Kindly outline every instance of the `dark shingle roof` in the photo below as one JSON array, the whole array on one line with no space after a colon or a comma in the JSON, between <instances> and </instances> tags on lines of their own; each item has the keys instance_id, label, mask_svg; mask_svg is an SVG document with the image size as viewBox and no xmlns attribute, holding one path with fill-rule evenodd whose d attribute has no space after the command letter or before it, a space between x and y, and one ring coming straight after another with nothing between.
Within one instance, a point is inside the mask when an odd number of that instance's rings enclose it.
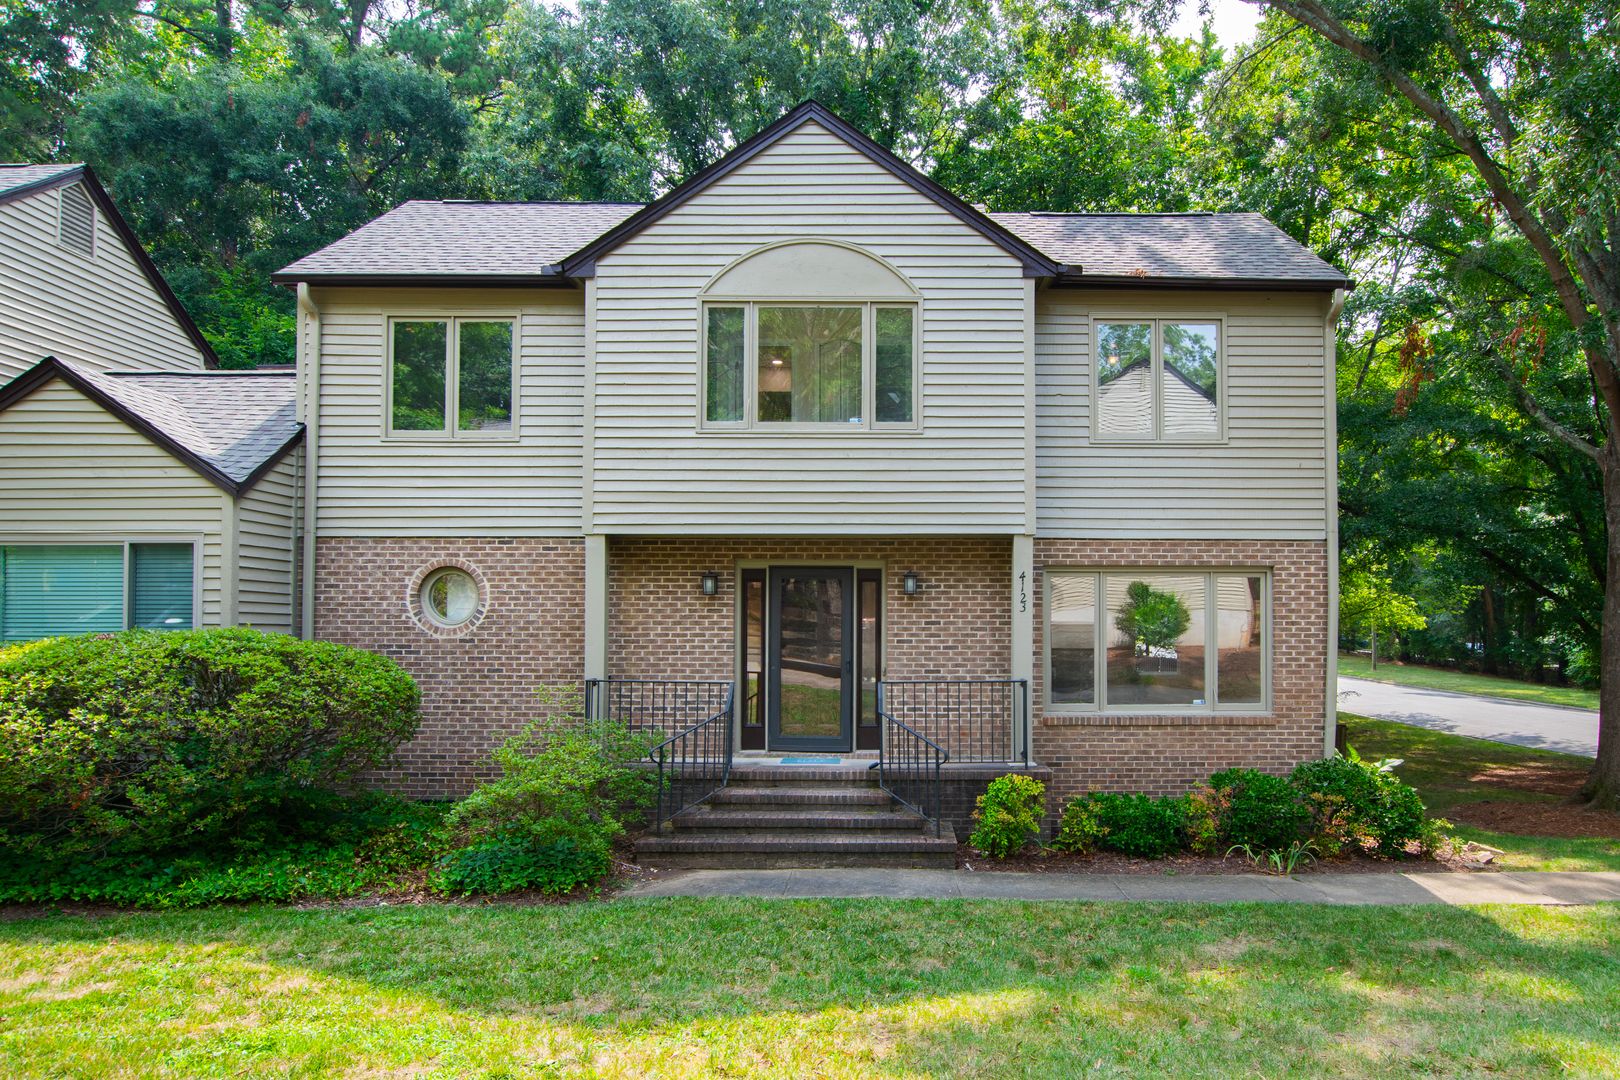
<instances>
[{"instance_id":1,"label":"dark shingle roof","mask_svg":"<svg viewBox=\"0 0 1620 1080\"><path fill-rule=\"evenodd\" d=\"M247 488L303 434L295 414L295 379L293 371L102 372L84 365L49 356L0 390L0 410L52 379L60 377L232 494Z\"/></svg>"},{"instance_id":2,"label":"dark shingle roof","mask_svg":"<svg viewBox=\"0 0 1620 1080\"><path fill-rule=\"evenodd\" d=\"M1057 261L1082 267L1076 281L1103 279L1171 280L1195 283L1230 281L1261 282L1268 281L1343 286L1347 278L1257 213L1121 214L994 213L989 216Z\"/></svg>"},{"instance_id":3,"label":"dark shingle roof","mask_svg":"<svg viewBox=\"0 0 1620 1080\"><path fill-rule=\"evenodd\" d=\"M18 189L45 183L83 168L82 164L75 163L57 164L24 164L6 163L0 165L0 198Z\"/></svg>"},{"instance_id":4,"label":"dark shingle roof","mask_svg":"<svg viewBox=\"0 0 1620 1080\"><path fill-rule=\"evenodd\" d=\"M276 281L317 281L323 278L370 278L378 280L447 277L463 277L491 279L537 277L641 208L640 204L598 203L499 203L412 201L397 207L332 244L294 262L274 275Z\"/></svg>"}]
</instances>

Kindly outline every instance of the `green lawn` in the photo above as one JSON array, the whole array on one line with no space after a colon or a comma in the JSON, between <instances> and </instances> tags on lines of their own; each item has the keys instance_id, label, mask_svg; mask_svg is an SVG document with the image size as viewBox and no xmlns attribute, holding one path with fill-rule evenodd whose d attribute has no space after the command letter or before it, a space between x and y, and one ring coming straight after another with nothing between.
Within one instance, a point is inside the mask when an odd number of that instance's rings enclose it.
<instances>
[{"instance_id":1,"label":"green lawn","mask_svg":"<svg viewBox=\"0 0 1620 1080\"><path fill-rule=\"evenodd\" d=\"M1466 802L1512 800L1558 802L1562 797L1479 783L1472 778L1494 768L1522 769L1589 769L1591 760L1581 757L1446 734L1412 726L1339 713L1349 743L1363 758L1403 758L1397 774L1418 789L1432 814L1446 818L1454 808ZM1508 870L1620 870L1620 839L1568 839L1511 835L1458 825L1458 835L1504 850L1498 863Z\"/></svg>"},{"instance_id":2,"label":"green lawn","mask_svg":"<svg viewBox=\"0 0 1620 1080\"><path fill-rule=\"evenodd\" d=\"M623 1076L1251 1076L1394 1075L1617 1076L1620 1065L1620 905L1570 909L1030 904L992 901L775 901L723 899L594 903L545 908L440 906L307 910L256 908L97 917L48 916L0 923L0 1076L383 1076L440 1077Z\"/></svg>"},{"instance_id":3,"label":"green lawn","mask_svg":"<svg viewBox=\"0 0 1620 1080\"><path fill-rule=\"evenodd\" d=\"M1486 675L1464 673L1441 668L1383 663L1373 672L1368 657L1340 654L1339 671L1342 675L1401 685L1591 709L1598 709L1598 691L1578 688L1549 686Z\"/></svg>"}]
</instances>

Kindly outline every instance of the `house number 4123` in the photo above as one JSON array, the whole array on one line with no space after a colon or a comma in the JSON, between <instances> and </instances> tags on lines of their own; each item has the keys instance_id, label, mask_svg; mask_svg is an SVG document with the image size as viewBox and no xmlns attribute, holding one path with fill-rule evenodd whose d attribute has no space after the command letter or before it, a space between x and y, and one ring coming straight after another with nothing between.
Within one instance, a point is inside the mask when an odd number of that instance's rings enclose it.
<instances>
[{"instance_id":1,"label":"house number 4123","mask_svg":"<svg viewBox=\"0 0 1620 1080\"><path fill-rule=\"evenodd\" d=\"M1027 572L1021 572L1018 576L1018 610L1021 614L1028 611L1028 599L1026 586L1027 582Z\"/></svg>"}]
</instances>

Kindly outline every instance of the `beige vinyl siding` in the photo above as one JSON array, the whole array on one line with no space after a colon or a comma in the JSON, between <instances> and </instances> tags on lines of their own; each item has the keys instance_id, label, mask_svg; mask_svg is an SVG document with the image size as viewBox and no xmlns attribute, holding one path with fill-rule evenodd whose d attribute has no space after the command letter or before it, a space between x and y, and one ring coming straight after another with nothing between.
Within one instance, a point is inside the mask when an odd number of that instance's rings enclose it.
<instances>
[{"instance_id":1,"label":"beige vinyl siding","mask_svg":"<svg viewBox=\"0 0 1620 1080\"><path fill-rule=\"evenodd\" d=\"M579 534L583 483L584 306L581 290L408 290L326 289L317 294L321 312L321 373L316 510L319 536L523 536ZM384 436L387 318L456 315L516 315L518 368L517 437L467 438Z\"/></svg>"},{"instance_id":2,"label":"beige vinyl siding","mask_svg":"<svg viewBox=\"0 0 1620 1080\"><path fill-rule=\"evenodd\" d=\"M1037 475L1038 531L1043 535L1083 538L1325 539L1328 376L1323 343L1327 297L1295 294L1048 290L1037 297ZM1140 441L1125 444L1091 440L1091 314L1152 317L1223 316L1227 436L1225 441L1157 444Z\"/></svg>"},{"instance_id":3,"label":"beige vinyl siding","mask_svg":"<svg viewBox=\"0 0 1620 1080\"><path fill-rule=\"evenodd\" d=\"M94 256L88 257L57 242L59 190L48 190L0 205L0 384L8 381L49 354L104 370L198 370L205 360L116 232L97 209Z\"/></svg>"},{"instance_id":4,"label":"beige vinyl siding","mask_svg":"<svg viewBox=\"0 0 1620 1080\"><path fill-rule=\"evenodd\" d=\"M593 288L596 304L591 527L595 531L759 534L1008 533L1026 528L1023 322L1026 284L1014 258L818 124L799 128L599 260ZM919 431L698 431L699 294L714 275L757 247L794 238L843 241L885 259L921 292Z\"/></svg>"},{"instance_id":5,"label":"beige vinyl siding","mask_svg":"<svg viewBox=\"0 0 1620 1080\"><path fill-rule=\"evenodd\" d=\"M60 380L53 380L0 413L0 542L59 540L65 544L84 540L201 539L201 626L219 625L221 618L222 519L229 498L222 490Z\"/></svg>"},{"instance_id":6,"label":"beige vinyl siding","mask_svg":"<svg viewBox=\"0 0 1620 1080\"><path fill-rule=\"evenodd\" d=\"M301 446L288 453L249 490L238 497L236 506L237 582L237 624L262 630L287 633L294 632L294 604L298 457L302 452Z\"/></svg>"}]
</instances>

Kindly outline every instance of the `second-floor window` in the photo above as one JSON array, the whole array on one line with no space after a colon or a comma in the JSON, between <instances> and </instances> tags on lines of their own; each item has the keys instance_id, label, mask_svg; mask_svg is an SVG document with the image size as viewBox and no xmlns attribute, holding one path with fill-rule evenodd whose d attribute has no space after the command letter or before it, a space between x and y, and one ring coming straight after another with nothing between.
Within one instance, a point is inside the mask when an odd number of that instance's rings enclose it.
<instances>
[{"instance_id":1,"label":"second-floor window","mask_svg":"<svg viewBox=\"0 0 1620 1080\"><path fill-rule=\"evenodd\" d=\"M703 308L703 420L706 426L769 427L794 425L847 428L913 427L916 422L917 311L913 303L712 303Z\"/></svg>"},{"instance_id":2,"label":"second-floor window","mask_svg":"<svg viewBox=\"0 0 1620 1080\"><path fill-rule=\"evenodd\" d=\"M1121 319L1095 321L1096 366L1093 435L1101 439L1164 440L1213 440L1223 434L1220 323L1211 320Z\"/></svg>"},{"instance_id":3,"label":"second-floor window","mask_svg":"<svg viewBox=\"0 0 1620 1080\"><path fill-rule=\"evenodd\" d=\"M388 433L418 436L500 436L514 433L514 320L488 317L448 317L444 318L395 318L390 322Z\"/></svg>"}]
</instances>

